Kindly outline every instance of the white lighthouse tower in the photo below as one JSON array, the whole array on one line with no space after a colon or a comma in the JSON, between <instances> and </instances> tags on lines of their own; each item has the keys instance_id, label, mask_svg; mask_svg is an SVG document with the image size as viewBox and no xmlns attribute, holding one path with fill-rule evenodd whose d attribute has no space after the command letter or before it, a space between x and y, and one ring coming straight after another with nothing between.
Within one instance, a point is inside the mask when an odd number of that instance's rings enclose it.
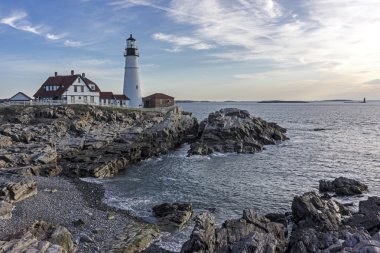
<instances>
[{"instance_id":1,"label":"white lighthouse tower","mask_svg":"<svg viewBox=\"0 0 380 253\"><path fill-rule=\"evenodd\" d=\"M126 40L127 42L124 55L125 57L125 67L124 82L124 86L123 93L130 99L129 106L135 108L142 108L143 106L141 91L139 73L138 59L139 55L138 49L136 44L136 40L131 36Z\"/></svg>"}]
</instances>

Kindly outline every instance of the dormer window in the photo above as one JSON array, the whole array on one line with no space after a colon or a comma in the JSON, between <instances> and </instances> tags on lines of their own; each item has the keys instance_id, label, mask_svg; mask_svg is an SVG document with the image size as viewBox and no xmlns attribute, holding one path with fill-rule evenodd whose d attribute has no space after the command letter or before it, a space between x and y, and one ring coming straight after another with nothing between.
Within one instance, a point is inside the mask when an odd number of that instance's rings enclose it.
<instances>
[{"instance_id":1,"label":"dormer window","mask_svg":"<svg viewBox=\"0 0 380 253\"><path fill-rule=\"evenodd\" d=\"M80 83L81 78L79 76L78 79L78 83Z\"/></svg>"}]
</instances>

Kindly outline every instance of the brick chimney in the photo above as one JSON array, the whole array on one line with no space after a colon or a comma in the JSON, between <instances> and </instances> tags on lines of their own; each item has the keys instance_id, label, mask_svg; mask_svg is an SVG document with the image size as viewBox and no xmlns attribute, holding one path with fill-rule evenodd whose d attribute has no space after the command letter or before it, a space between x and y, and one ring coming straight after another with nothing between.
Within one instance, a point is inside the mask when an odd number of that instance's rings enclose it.
<instances>
[{"instance_id":1,"label":"brick chimney","mask_svg":"<svg viewBox=\"0 0 380 253\"><path fill-rule=\"evenodd\" d=\"M71 70L71 75L74 75L74 70Z\"/></svg>"},{"instance_id":2,"label":"brick chimney","mask_svg":"<svg viewBox=\"0 0 380 253\"><path fill-rule=\"evenodd\" d=\"M55 74L55 78L58 74L58 72L53 73Z\"/></svg>"},{"instance_id":3,"label":"brick chimney","mask_svg":"<svg viewBox=\"0 0 380 253\"><path fill-rule=\"evenodd\" d=\"M82 73L82 77L85 78L85 73Z\"/></svg>"}]
</instances>

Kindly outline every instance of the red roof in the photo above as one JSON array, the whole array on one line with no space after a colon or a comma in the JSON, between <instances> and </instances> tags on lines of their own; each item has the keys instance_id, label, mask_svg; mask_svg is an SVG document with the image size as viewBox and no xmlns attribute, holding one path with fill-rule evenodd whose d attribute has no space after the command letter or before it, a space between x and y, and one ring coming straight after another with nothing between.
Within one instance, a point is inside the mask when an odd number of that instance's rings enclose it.
<instances>
[{"instance_id":1,"label":"red roof","mask_svg":"<svg viewBox=\"0 0 380 253\"><path fill-rule=\"evenodd\" d=\"M98 86L92 81L87 78L83 77L82 76L77 74L78 75L57 76L52 76L48 78L34 95L34 97L42 97L59 96L64 94L64 93L75 81L79 77L83 80L86 85L90 88L89 85L91 84L95 86L94 92L100 92L100 90ZM45 87L47 86L61 86L57 90L47 91Z\"/></svg>"},{"instance_id":2,"label":"red roof","mask_svg":"<svg viewBox=\"0 0 380 253\"><path fill-rule=\"evenodd\" d=\"M120 95L114 95L114 98L117 100L130 100L128 97L122 94Z\"/></svg>"},{"instance_id":3,"label":"red roof","mask_svg":"<svg viewBox=\"0 0 380 253\"><path fill-rule=\"evenodd\" d=\"M114 94L111 92L100 92L100 99L114 99Z\"/></svg>"},{"instance_id":4,"label":"red roof","mask_svg":"<svg viewBox=\"0 0 380 253\"><path fill-rule=\"evenodd\" d=\"M168 95L161 93L155 93L149 96L143 98L145 99L173 99L175 98Z\"/></svg>"}]
</instances>

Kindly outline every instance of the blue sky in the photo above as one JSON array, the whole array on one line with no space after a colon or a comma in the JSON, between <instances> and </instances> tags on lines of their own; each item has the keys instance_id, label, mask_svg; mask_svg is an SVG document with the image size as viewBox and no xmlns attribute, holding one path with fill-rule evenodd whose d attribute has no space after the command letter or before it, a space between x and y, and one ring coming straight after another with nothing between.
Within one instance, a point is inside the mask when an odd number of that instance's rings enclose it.
<instances>
[{"instance_id":1,"label":"blue sky","mask_svg":"<svg viewBox=\"0 0 380 253\"><path fill-rule=\"evenodd\" d=\"M59 1L42 0L0 0L0 98L9 97L21 90L32 96L45 79L56 71L62 74L68 74L72 68L78 73L84 72L105 91L122 92L124 63L123 52L126 38L133 32L139 46L142 87L143 94L148 95L154 92L163 92L174 96L179 99L224 100L303 99L308 100L342 98L358 99L364 97L371 99L380 99L380 2L376 0L289 0L285 1L265 0L66 0Z\"/></svg>"}]
</instances>

